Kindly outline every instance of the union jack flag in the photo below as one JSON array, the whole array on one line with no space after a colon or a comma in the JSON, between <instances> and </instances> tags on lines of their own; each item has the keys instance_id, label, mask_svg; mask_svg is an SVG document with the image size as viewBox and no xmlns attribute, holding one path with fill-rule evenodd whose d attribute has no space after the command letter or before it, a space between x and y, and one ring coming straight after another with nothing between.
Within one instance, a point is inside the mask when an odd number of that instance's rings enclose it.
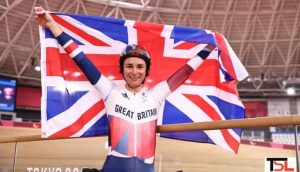
<instances>
[{"instance_id":1,"label":"union jack flag","mask_svg":"<svg viewBox=\"0 0 300 172\"><path fill-rule=\"evenodd\" d=\"M165 80L208 44L217 45L217 47L199 69L193 73L191 77L168 97L160 110L159 125L177 123L237 119L244 117L244 107L239 98L235 84L239 80L244 79L248 74L223 35L206 30L168 25L155 24L92 16L75 15L52 13L51 15L66 33L71 36L87 56L104 75L115 82L121 82L122 78L119 72L118 63L120 53L129 44L136 44L143 45L148 51L151 57L152 64L150 74L145 83L149 88L160 81ZM81 137L99 135L104 135L108 133L108 124L102 97L98 96L97 92L73 61L66 53L48 29L40 28L42 78L42 137ZM184 140L213 143L233 152L237 152L240 141L241 129L202 131L160 134L159 136Z\"/></svg>"}]
</instances>

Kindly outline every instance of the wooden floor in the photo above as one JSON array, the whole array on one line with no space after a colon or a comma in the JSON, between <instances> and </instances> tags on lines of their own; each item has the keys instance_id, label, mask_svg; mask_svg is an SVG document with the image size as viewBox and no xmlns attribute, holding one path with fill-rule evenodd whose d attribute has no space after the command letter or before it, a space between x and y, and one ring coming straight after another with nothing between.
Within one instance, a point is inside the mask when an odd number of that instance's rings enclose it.
<instances>
[{"instance_id":1,"label":"wooden floor","mask_svg":"<svg viewBox=\"0 0 300 172\"><path fill-rule=\"evenodd\" d=\"M291 150L276 149L247 145L241 145L237 155L226 151L219 147L214 145L180 141L166 139L158 137L155 162L155 172L175 172L181 170L184 172L222 172L226 171L231 172L253 172L264 171L264 157L295 157L295 152ZM100 168L105 160L107 150L106 147L106 137L97 137L93 138L76 139L54 140L17 143L16 170L18 172L30 171L34 172L41 171L51 171L74 172L79 171L83 167L91 167ZM0 172L12 172L14 160L13 156L15 147L15 143L9 143L5 144L0 144ZM9 136L30 135L39 133L40 131L36 129L12 128L0 127L0 138Z\"/></svg>"}]
</instances>

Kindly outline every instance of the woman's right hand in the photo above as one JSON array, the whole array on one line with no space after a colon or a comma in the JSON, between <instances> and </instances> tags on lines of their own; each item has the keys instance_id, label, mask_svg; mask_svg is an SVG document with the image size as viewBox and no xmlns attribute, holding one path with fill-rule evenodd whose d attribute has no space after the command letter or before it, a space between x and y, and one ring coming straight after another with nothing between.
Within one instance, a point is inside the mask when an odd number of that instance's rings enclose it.
<instances>
[{"instance_id":1,"label":"woman's right hand","mask_svg":"<svg viewBox=\"0 0 300 172\"><path fill-rule=\"evenodd\" d=\"M49 13L50 12L48 12L44 10L44 11L40 13L36 13L35 18L35 22L39 25L45 28L47 28L51 30L51 31L56 37L62 33L62 31L59 26L53 18Z\"/></svg>"},{"instance_id":2,"label":"woman's right hand","mask_svg":"<svg viewBox=\"0 0 300 172\"><path fill-rule=\"evenodd\" d=\"M51 15L50 16L49 12L45 11L41 13L36 13L35 18L35 22L39 25L46 28L50 28L53 23L55 22Z\"/></svg>"}]
</instances>

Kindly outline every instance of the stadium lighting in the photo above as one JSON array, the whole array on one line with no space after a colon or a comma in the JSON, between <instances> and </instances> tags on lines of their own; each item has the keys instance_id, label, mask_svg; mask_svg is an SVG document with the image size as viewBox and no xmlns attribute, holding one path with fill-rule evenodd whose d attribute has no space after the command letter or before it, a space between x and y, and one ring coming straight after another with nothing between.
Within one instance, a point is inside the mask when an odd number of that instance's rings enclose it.
<instances>
[{"instance_id":1,"label":"stadium lighting","mask_svg":"<svg viewBox=\"0 0 300 172\"><path fill-rule=\"evenodd\" d=\"M40 70L41 72L41 66L40 68L39 62L36 57L32 57L31 62L31 66L34 67L35 70L39 72Z\"/></svg>"},{"instance_id":2,"label":"stadium lighting","mask_svg":"<svg viewBox=\"0 0 300 172\"><path fill-rule=\"evenodd\" d=\"M35 65L35 70L39 72L40 70L41 72L41 67L37 65L36 67Z\"/></svg>"},{"instance_id":3,"label":"stadium lighting","mask_svg":"<svg viewBox=\"0 0 300 172\"><path fill-rule=\"evenodd\" d=\"M75 72L74 71L73 76L78 77L82 74L79 72Z\"/></svg>"},{"instance_id":4,"label":"stadium lighting","mask_svg":"<svg viewBox=\"0 0 300 172\"><path fill-rule=\"evenodd\" d=\"M185 83L190 84L193 82L190 80L186 80Z\"/></svg>"},{"instance_id":5,"label":"stadium lighting","mask_svg":"<svg viewBox=\"0 0 300 172\"><path fill-rule=\"evenodd\" d=\"M287 93L287 94L291 96L296 94L295 88L293 87L289 87L289 89L288 87L286 91Z\"/></svg>"},{"instance_id":6,"label":"stadium lighting","mask_svg":"<svg viewBox=\"0 0 300 172\"><path fill-rule=\"evenodd\" d=\"M111 75L107 77L109 78L107 79L113 80L116 78L112 75Z\"/></svg>"},{"instance_id":7,"label":"stadium lighting","mask_svg":"<svg viewBox=\"0 0 300 172\"><path fill-rule=\"evenodd\" d=\"M247 80L247 82L251 82L252 81L251 77L248 77Z\"/></svg>"}]
</instances>

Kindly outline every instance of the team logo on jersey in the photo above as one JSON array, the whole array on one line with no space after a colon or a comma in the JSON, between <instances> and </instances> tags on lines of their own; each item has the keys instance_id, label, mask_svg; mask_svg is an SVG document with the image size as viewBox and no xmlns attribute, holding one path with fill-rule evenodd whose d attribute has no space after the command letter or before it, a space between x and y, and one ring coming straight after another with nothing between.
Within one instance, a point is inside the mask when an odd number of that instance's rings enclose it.
<instances>
[{"instance_id":1,"label":"team logo on jersey","mask_svg":"<svg viewBox=\"0 0 300 172\"><path fill-rule=\"evenodd\" d=\"M121 93L123 97L129 100L129 98L127 94L128 93Z\"/></svg>"},{"instance_id":2,"label":"team logo on jersey","mask_svg":"<svg viewBox=\"0 0 300 172\"><path fill-rule=\"evenodd\" d=\"M146 102L147 101L147 97L146 93L143 92L142 95L142 102Z\"/></svg>"}]
</instances>

